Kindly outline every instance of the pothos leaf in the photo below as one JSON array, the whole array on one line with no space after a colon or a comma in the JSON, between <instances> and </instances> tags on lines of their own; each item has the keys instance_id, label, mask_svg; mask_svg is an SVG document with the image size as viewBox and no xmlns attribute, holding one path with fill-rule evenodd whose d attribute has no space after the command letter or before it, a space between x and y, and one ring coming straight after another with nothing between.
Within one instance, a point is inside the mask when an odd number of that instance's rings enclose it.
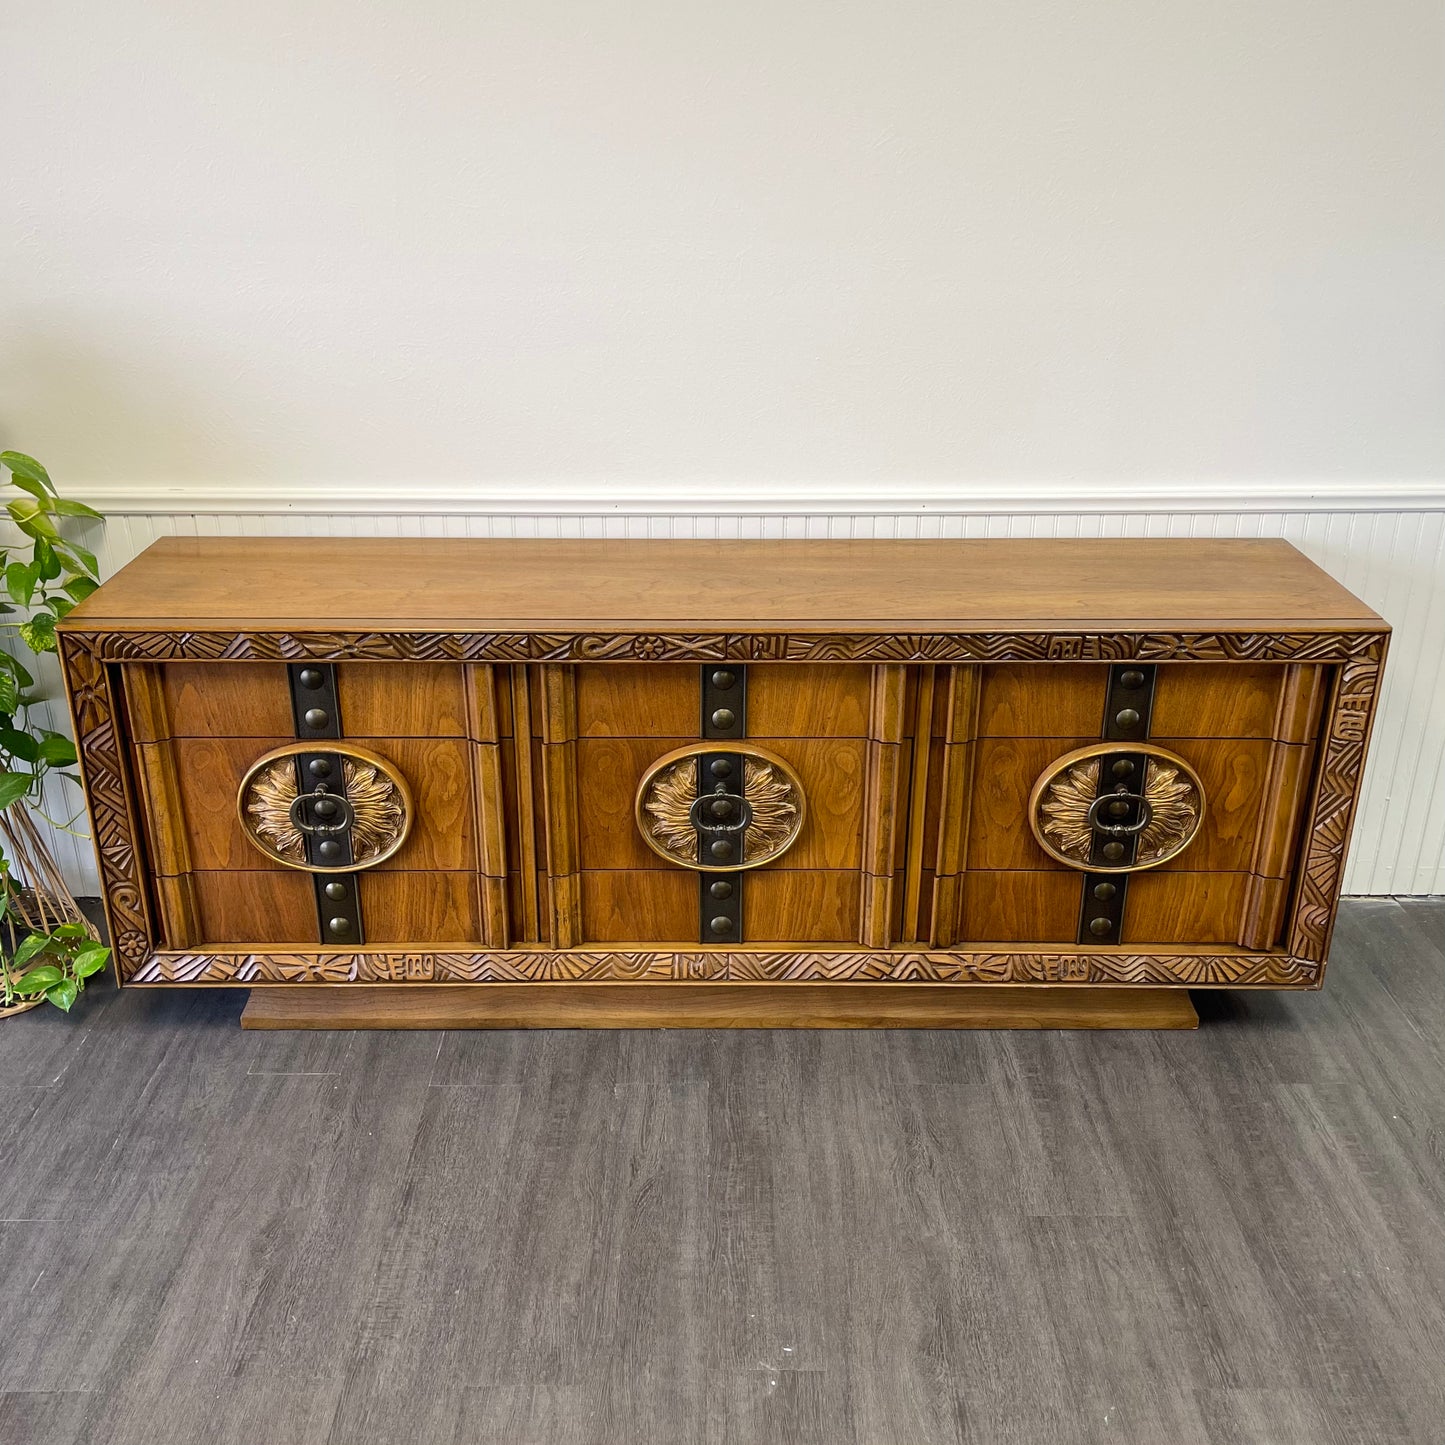
<instances>
[{"instance_id":1,"label":"pothos leaf","mask_svg":"<svg viewBox=\"0 0 1445 1445\"><path fill-rule=\"evenodd\" d=\"M25 973L14 982L14 991L23 995L32 995L43 992L54 985L63 981L64 975L60 969L52 965L41 965Z\"/></svg>"},{"instance_id":2,"label":"pothos leaf","mask_svg":"<svg viewBox=\"0 0 1445 1445\"><path fill-rule=\"evenodd\" d=\"M53 494L55 489L46 469L39 461L25 454L9 450L0 453L0 465L5 466L15 477L22 477L40 483Z\"/></svg>"},{"instance_id":3,"label":"pothos leaf","mask_svg":"<svg viewBox=\"0 0 1445 1445\"><path fill-rule=\"evenodd\" d=\"M72 978L65 978L47 989L44 996L50 1002L62 1010L68 1012L73 1004L80 990L80 983Z\"/></svg>"},{"instance_id":4,"label":"pothos leaf","mask_svg":"<svg viewBox=\"0 0 1445 1445\"><path fill-rule=\"evenodd\" d=\"M11 968L20 968L50 944L51 940L47 935L36 933L31 933L18 945L11 961Z\"/></svg>"},{"instance_id":5,"label":"pothos leaf","mask_svg":"<svg viewBox=\"0 0 1445 1445\"><path fill-rule=\"evenodd\" d=\"M89 977L104 967L110 955L110 950L107 946L97 944L78 952L73 961L73 969L76 976L80 978Z\"/></svg>"},{"instance_id":6,"label":"pothos leaf","mask_svg":"<svg viewBox=\"0 0 1445 1445\"><path fill-rule=\"evenodd\" d=\"M39 653L55 650L55 617L47 612L40 612L28 621L18 625L18 631L25 642L34 652Z\"/></svg>"},{"instance_id":7,"label":"pothos leaf","mask_svg":"<svg viewBox=\"0 0 1445 1445\"><path fill-rule=\"evenodd\" d=\"M33 775L8 771L0 773L0 809L7 808L28 794L34 781Z\"/></svg>"}]
</instances>

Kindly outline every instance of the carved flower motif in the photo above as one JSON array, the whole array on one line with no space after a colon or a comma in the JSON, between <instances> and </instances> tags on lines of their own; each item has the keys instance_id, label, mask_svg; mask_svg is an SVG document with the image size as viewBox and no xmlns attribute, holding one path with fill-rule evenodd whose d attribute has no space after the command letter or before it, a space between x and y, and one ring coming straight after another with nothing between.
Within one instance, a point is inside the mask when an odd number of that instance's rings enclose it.
<instances>
[{"instance_id":1,"label":"carved flower motif","mask_svg":"<svg viewBox=\"0 0 1445 1445\"><path fill-rule=\"evenodd\" d=\"M1150 821L1140 834L1134 866L1142 866L1173 856L1191 839L1199 820L1199 794L1192 780L1175 767L1155 757L1150 759L1143 792L1151 810ZM1096 758L1068 767L1048 784L1039 805L1043 833L1060 853L1082 864L1090 861L1094 834L1087 817L1097 795L1100 760Z\"/></svg>"},{"instance_id":2,"label":"carved flower motif","mask_svg":"<svg viewBox=\"0 0 1445 1445\"><path fill-rule=\"evenodd\" d=\"M369 761L343 756L342 768L347 800L353 809L351 839L354 864L361 867L388 849L406 824L406 812L400 792L391 778ZM299 792L294 758L283 756L252 778L244 810L254 820L250 828L259 841L279 858L296 863L305 863L305 838L291 820L290 809Z\"/></svg>"},{"instance_id":3,"label":"carved flower motif","mask_svg":"<svg viewBox=\"0 0 1445 1445\"><path fill-rule=\"evenodd\" d=\"M793 781L764 759L744 754L744 793L751 810L751 820L743 836L743 863L777 854L790 843L800 824L800 806ZM660 771L652 780L641 807L653 820L648 830L667 854L680 863L694 864L698 861L697 834L689 813L697 795L697 758L690 754Z\"/></svg>"}]
</instances>

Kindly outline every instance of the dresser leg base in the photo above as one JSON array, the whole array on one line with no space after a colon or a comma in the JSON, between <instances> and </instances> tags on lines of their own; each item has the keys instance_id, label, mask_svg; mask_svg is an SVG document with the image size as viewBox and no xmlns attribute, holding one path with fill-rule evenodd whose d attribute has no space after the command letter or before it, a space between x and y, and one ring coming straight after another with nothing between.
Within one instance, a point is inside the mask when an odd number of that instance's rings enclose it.
<instances>
[{"instance_id":1,"label":"dresser leg base","mask_svg":"<svg viewBox=\"0 0 1445 1445\"><path fill-rule=\"evenodd\" d=\"M240 1020L243 1029L799 1028L1069 1029L1195 1029L1199 1020L1186 989L1017 986L662 984L511 985L485 984L472 986L400 985L283 986L253 990Z\"/></svg>"}]
</instances>

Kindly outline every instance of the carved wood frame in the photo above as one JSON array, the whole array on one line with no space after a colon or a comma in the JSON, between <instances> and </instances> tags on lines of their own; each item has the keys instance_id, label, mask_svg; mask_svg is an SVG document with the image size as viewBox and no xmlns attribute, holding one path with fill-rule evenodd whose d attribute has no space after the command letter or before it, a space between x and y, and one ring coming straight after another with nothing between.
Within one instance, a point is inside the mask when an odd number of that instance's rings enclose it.
<instances>
[{"instance_id":1,"label":"carved wood frame","mask_svg":"<svg viewBox=\"0 0 1445 1445\"><path fill-rule=\"evenodd\" d=\"M1108 631L763 633L385 632L92 631L61 625L59 649L92 821L119 981L124 983L209 984L434 982L743 981L780 983L831 980L970 984L1130 984L1187 987L1319 987L1323 974L1388 641L1386 631L1268 632L1223 629L1203 632ZM142 834L112 664L130 662L312 659L481 662L690 661L848 661L917 664L1035 661L1265 661L1337 663L1322 732L1321 753L1304 826L1308 841L1290 908L1285 952L976 949L952 951L884 950L813 951L562 949L450 951L433 948L294 952L159 950L139 849Z\"/></svg>"}]
</instances>

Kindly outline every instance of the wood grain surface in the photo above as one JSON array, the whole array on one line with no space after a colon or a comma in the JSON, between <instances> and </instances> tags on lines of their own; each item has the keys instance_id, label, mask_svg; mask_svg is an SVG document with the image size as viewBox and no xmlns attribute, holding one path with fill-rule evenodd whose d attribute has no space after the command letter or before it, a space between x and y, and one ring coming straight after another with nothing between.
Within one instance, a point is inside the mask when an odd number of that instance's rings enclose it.
<instances>
[{"instance_id":1,"label":"wood grain surface","mask_svg":"<svg viewBox=\"0 0 1445 1445\"><path fill-rule=\"evenodd\" d=\"M1039 625L1204 630L1226 627L1378 628L1378 616L1284 540L1187 539L831 541L673 541L356 538L166 538L158 540L70 614L68 628L337 627L458 630L581 625L595 631L703 626L742 630L752 627L958 629ZM708 575L727 576L726 588L698 585Z\"/></svg>"},{"instance_id":2,"label":"wood grain surface","mask_svg":"<svg viewBox=\"0 0 1445 1445\"><path fill-rule=\"evenodd\" d=\"M795 985L782 991L741 984L677 985L661 991L646 985L602 984L576 990L500 985L481 990L430 984L403 990L382 987L257 989L240 1017L243 1029L437 1029L672 1028L1195 1029L1199 1019L1186 991L1165 989L1099 989L999 988L971 994L967 990L893 987L886 985Z\"/></svg>"}]
</instances>

